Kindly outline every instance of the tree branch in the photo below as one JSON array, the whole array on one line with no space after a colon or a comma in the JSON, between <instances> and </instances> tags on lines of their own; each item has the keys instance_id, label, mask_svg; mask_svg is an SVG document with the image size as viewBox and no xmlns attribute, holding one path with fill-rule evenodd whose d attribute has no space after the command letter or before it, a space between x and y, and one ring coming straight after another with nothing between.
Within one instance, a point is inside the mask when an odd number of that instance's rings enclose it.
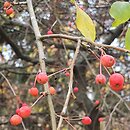
<instances>
[{"instance_id":1,"label":"tree branch","mask_svg":"<svg viewBox=\"0 0 130 130\"><path fill-rule=\"evenodd\" d=\"M104 44L109 45L113 42L115 38L120 37L118 36L122 33L123 29L123 24L117 27L117 28L110 32L113 32L109 34L103 43Z\"/></svg>"},{"instance_id":2,"label":"tree branch","mask_svg":"<svg viewBox=\"0 0 130 130\"><path fill-rule=\"evenodd\" d=\"M74 57L72 61L72 63L70 69L70 76L69 87L65 102L63 107L59 121L57 130L60 130L63 119L63 116L61 115L65 115L67 110L68 105L72 91L73 79L73 71L76 59L78 55L80 47L81 42L79 38L77 46L74 56Z\"/></svg>"},{"instance_id":3,"label":"tree branch","mask_svg":"<svg viewBox=\"0 0 130 130\"><path fill-rule=\"evenodd\" d=\"M92 42L91 40L83 38L83 37L72 36L63 34L53 34L49 35L45 35L41 36L41 40L45 39L54 38L62 38L74 41L78 41L79 38L82 42L86 42L81 44L84 45L87 47L88 47L86 43L90 43L90 44L95 46L96 47L102 47L108 49L109 48L110 49L114 49L122 52L129 53L130 53L130 50L129 50L122 48L109 45L109 42L108 45L103 44L99 43L99 44L95 42Z\"/></svg>"},{"instance_id":4,"label":"tree branch","mask_svg":"<svg viewBox=\"0 0 130 130\"><path fill-rule=\"evenodd\" d=\"M37 22L33 7L32 2L32 0L27 0L28 11L29 11L30 16L32 24L33 27L36 40L37 48L38 46L39 59L41 70L46 73L46 68L44 58L45 60L44 52L42 44L42 41L38 39L41 37L41 36L39 28ZM50 111L51 118L52 130L56 130L56 121L54 108L53 104L50 93L47 97ZM44 86L45 87L45 91L49 93L49 87L47 82Z\"/></svg>"}]
</instances>

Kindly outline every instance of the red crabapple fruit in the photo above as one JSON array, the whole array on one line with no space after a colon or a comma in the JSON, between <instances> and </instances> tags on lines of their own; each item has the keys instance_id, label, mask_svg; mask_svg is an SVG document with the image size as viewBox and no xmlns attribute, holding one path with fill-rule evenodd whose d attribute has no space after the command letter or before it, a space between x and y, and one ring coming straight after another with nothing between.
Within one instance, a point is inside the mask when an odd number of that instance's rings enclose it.
<instances>
[{"instance_id":1,"label":"red crabapple fruit","mask_svg":"<svg viewBox=\"0 0 130 130\"><path fill-rule=\"evenodd\" d=\"M37 88L35 87L31 87L33 88L29 89L29 94L31 94L33 96L38 96L38 92L39 92Z\"/></svg>"},{"instance_id":2,"label":"red crabapple fruit","mask_svg":"<svg viewBox=\"0 0 130 130\"><path fill-rule=\"evenodd\" d=\"M18 115L22 117L22 118L26 118L30 116L31 112L31 108L28 106L23 106L19 109L18 114Z\"/></svg>"},{"instance_id":3,"label":"red crabapple fruit","mask_svg":"<svg viewBox=\"0 0 130 130\"><path fill-rule=\"evenodd\" d=\"M56 91L54 87L49 87L50 94L52 95L56 94Z\"/></svg>"},{"instance_id":4,"label":"red crabapple fruit","mask_svg":"<svg viewBox=\"0 0 130 130\"><path fill-rule=\"evenodd\" d=\"M65 76L68 77L70 76L70 74L67 70L67 72L65 72Z\"/></svg>"},{"instance_id":5,"label":"red crabapple fruit","mask_svg":"<svg viewBox=\"0 0 130 130\"><path fill-rule=\"evenodd\" d=\"M123 88L124 81L124 77L119 73L115 73L111 75L109 79L110 86L112 90L117 91L121 91Z\"/></svg>"},{"instance_id":6,"label":"red crabapple fruit","mask_svg":"<svg viewBox=\"0 0 130 130\"><path fill-rule=\"evenodd\" d=\"M94 103L94 105L99 105L100 103L99 99L98 101L97 99Z\"/></svg>"},{"instance_id":7,"label":"red crabapple fruit","mask_svg":"<svg viewBox=\"0 0 130 130\"><path fill-rule=\"evenodd\" d=\"M49 34L47 35L53 34L52 30L48 30L47 34Z\"/></svg>"},{"instance_id":8,"label":"red crabapple fruit","mask_svg":"<svg viewBox=\"0 0 130 130\"><path fill-rule=\"evenodd\" d=\"M96 77L95 82L96 80L96 84L100 84L103 85L106 83L106 77L102 74L98 74Z\"/></svg>"},{"instance_id":9,"label":"red crabapple fruit","mask_svg":"<svg viewBox=\"0 0 130 130\"><path fill-rule=\"evenodd\" d=\"M81 122L85 125L90 125L92 122L91 118L87 116L86 116L82 118Z\"/></svg>"},{"instance_id":10,"label":"red crabapple fruit","mask_svg":"<svg viewBox=\"0 0 130 130\"><path fill-rule=\"evenodd\" d=\"M48 76L45 74L47 73L41 72L37 75L36 79L39 84L44 84L48 82Z\"/></svg>"},{"instance_id":11,"label":"red crabapple fruit","mask_svg":"<svg viewBox=\"0 0 130 130\"><path fill-rule=\"evenodd\" d=\"M10 119L10 121L11 125L16 126L22 123L22 118L18 115L17 114L13 115Z\"/></svg>"},{"instance_id":12,"label":"red crabapple fruit","mask_svg":"<svg viewBox=\"0 0 130 130\"><path fill-rule=\"evenodd\" d=\"M109 55L105 55L101 56L101 57L100 61L101 59L101 64L106 67L111 67L115 64L115 60L113 56Z\"/></svg>"},{"instance_id":13,"label":"red crabapple fruit","mask_svg":"<svg viewBox=\"0 0 130 130\"><path fill-rule=\"evenodd\" d=\"M4 2L4 3L3 7L6 8L10 7L11 5L12 4L8 1Z\"/></svg>"},{"instance_id":14,"label":"red crabapple fruit","mask_svg":"<svg viewBox=\"0 0 130 130\"><path fill-rule=\"evenodd\" d=\"M99 123L100 122L103 122L105 120L103 119L105 118L102 117L98 118Z\"/></svg>"},{"instance_id":15,"label":"red crabapple fruit","mask_svg":"<svg viewBox=\"0 0 130 130\"><path fill-rule=\"evenodd\" d=\"M79 89L78 87L74 87L73 90L74 93L76 93L80 90Z\"/></svg>"}]
</instances>

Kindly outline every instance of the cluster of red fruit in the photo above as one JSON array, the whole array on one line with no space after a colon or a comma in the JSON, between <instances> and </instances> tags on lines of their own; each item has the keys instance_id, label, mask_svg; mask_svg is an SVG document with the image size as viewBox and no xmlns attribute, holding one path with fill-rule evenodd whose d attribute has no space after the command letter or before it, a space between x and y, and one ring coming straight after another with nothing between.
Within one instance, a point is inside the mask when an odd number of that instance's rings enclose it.
<instances>
[{"instance_id":1,"label":"cluster of red fruit","mask_svg":"<svg viewBox=\"0 0 130 130\"><path fill-rule=\"evenodd\" d=\"M109 80L110 88L115 91L121 91L123 88L124 81L124 77L119 73L115 73L111 75L110 74ZM113 56L105 54L106 55L101 56L100 60L101 64L105 67L112 67L115 63L115 58ZM105 85L104 84L106 83L106 79L105 75L104 75L101 73L97 75L95 80L97 84Z\"/></svg>"},{"instance_id":2,"label":"cluster of red fruit","mask_svg":"<svg viewBox=\"0 0 130 130\"><path fill-rule=\"evenodd\" d=\"M48 77L46 73L42 72L40 72L40 73L36 75L36 81L40 84L44 84L48 82ZM34 85L30 90L29 88L29 93L33 96L38 96L39 91L38 90L36 86ZM49 85L49 90L51 95L57 94L56 93L56 91L54 87L50 87Z\"/></svg>"},{"instance_id":3,"label":"cluster of red fruit","mask_svg":"<svg viewBox=\"0 0 130 130\"><path fill-rule=\"evenodd\" d=\"M22 123L22 119L25 118L29 117L31 113L31 106L30 108L27 104L23 103L22 106L23 107L21 107L16 110L16 114L11 117L10 120L11 125L15 125L14 126L18 125ZM41 72L40 73L36 75L36 81L40 84L44 84L48 82L48 76L45 74L47 73ZM37 86L33 86L30 90L29 88L29 93L33 96L38 96L39 91L38 90L36 87ZM55 88L51 87L49 87L50 94L53 95L57 92L56 91Z\"/></svg>"},{"instance_id":4,"label":"cluster of red fruit","mask_svg":"<svg viewBox=\"0 0 130 130\"><path fill-rule=\"evenodd\" d=\"M22 106L23 107L21 107L16 110L16 114L13 115L10 119L10 121L11 125L15 125L14 126L18 125L22 123L22 119L27 118L31 115L31 109L27 104L23 103Z\"/></svg>"},{"instance_id":5,"label":"cluster of red fruit","mask_svg":"<svg viewBox=\"0 0 130 130\"><path fill-rule=\"evenodd\" d=\"M5 11L8 16L9 16L15 13L11 3L7 1L3 3L5 4L3 6Z\"/></svg>"}]
</instances>

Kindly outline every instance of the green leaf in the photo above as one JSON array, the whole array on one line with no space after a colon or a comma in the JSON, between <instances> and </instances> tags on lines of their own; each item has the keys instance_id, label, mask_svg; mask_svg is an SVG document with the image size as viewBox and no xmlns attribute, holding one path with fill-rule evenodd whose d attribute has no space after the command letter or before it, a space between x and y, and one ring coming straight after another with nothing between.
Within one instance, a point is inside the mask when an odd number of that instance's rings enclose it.
<instances>
[{"instance_id":1,"label":"green leaf","mask_svg":"<svg viewBox=\"0 0 130 130\"><path fill-rule=\"evenodd\" d=\"M92 41L94 41L96 36L95 26L92 20L89 16L90 15L88 15L81 9L76 5L76 15L77 13L76 18L76 25L78 29L86 39L88 39Z\"/></svg>"},{"instance_id":2,"label":"green leaf","mask_svg":"<svg viewBox=\"0 0 130 130\"><path fill-rule=\"evenodd\" d=\"M128 29L126 33L125 40L125 45L126 49L130 50L130 27L128 27Z\"/></svg>"},{"instance_id":3,"label":"green leaf","mask_svg":"<svg viewBox=\"0 0 130 130\"><path fill-rule=\"evenodd\" d=\"M114 3L113 3L110 9L110 15L116 20L113 22L113 26L117 26L129 20L130 16L130 6L129 2L122 2L118 1Z\"/></svg>"},{"instance_id":4,"label":"green leaf","mask_svg":"<svg viewBox=\"0 0 130 130\"><path fill-rule=\"evenodd\" d=\"M73 5L75 2L75 0L70 0L70 1Z\"/></svg>"},{"instance_id":5,"label":"green leaf","mask_svg":"<svg viewBox=\"0 0 130 130\"><path fill-rule=\"evenodd\" d=\"M112 23L112 27L115 27L123 23L122 22L121 20L116 20Z\"/></svg>"}]
</instances>

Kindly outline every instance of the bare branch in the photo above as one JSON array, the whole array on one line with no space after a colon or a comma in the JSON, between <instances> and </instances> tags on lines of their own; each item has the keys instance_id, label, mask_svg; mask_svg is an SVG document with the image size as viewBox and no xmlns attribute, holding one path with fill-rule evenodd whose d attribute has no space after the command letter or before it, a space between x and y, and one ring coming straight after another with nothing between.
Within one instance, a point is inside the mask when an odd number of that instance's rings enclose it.
<instances>
[{"instance_id":1,"label":"bare branch","mask_svg":"<svg viewBox=\"0 0 130 130\"><path fill-rule=\"evenodd\" d=\"M32 0L27 0L28 11L29 11L30 16L32 24L33 27L36 40L37 48L38 46L39 59L41 70L44 72L46 72L46 68L44 58L45 60L44 52L42 44L42 41L38 39L41 37L41 36L37 22L33 7L32 2ZM50 111L51 119L52 126L52 130L56 130L56 121L54 108L53 104L50 93L48 96L48 102ZM45 88L45 90L48 94L49 92L49 87L47 82L44 86Z\"/></svg>"},{"instance_id":2,"label":"bare branch","mask_svg":"<svg viewBox=\"0 0 130 130\"><path fill-rule=\"evenodd\" d=\"M121 98L118 103L114 106L113 110L110 114L108 122L104 130L108 130L107 129L112 119L113 114L116 110L116 109L122 101Z\"/></svg>"},{"instance_id":3,"label":"bare branch","mask_svg":"<svg viewBox=\"0 0 130 130\"><path fill-rule=\"evenodd\" d=\"M14 96L17 96L12 86L9 81L1 71L0 73L4 79L5 79L9 86Z\"/></svg>"},{"instance_id":4,"label":"bare branch","mask_svg":"<svg viewBox=\"0 0 130 130\"><path fill-rule=\"evenodd\" d=\"M129 53L130 53L130 50L129 50L122 48L109 45L101 44L102 43L99 44L95 42L93 42L88 39L86 39L82 37L73 36L62 34L53 34L49 35L45 35L41 36L42 41L43 39L54 38L62 38L74 41L78 41L79 38L81 41L89 43L95 46L96 47L102 47L108 49L109 48L110 49L114 49L122 52ZM84 46L88 47L86 43L82 43L82 45L86 45Z\"/></svg>"},{"instance_id":5,"label":"bare branch","mask_svg":"<svg viewBox=\"0 0 130 130\"><path fill-rule=\"evenodd\" d=\"M70 98L72 92L73 78L73 71L76 59L78 55L80 47L81 42L79 38L77 46L74 56L74 57L72 61L72 63L70 69L70 76L69 87L65 102L63 107L59 121L57 130L61 130L60 129L63 119L62 115L66 114L67 109Z\"/></svg>"}]
</instances>

